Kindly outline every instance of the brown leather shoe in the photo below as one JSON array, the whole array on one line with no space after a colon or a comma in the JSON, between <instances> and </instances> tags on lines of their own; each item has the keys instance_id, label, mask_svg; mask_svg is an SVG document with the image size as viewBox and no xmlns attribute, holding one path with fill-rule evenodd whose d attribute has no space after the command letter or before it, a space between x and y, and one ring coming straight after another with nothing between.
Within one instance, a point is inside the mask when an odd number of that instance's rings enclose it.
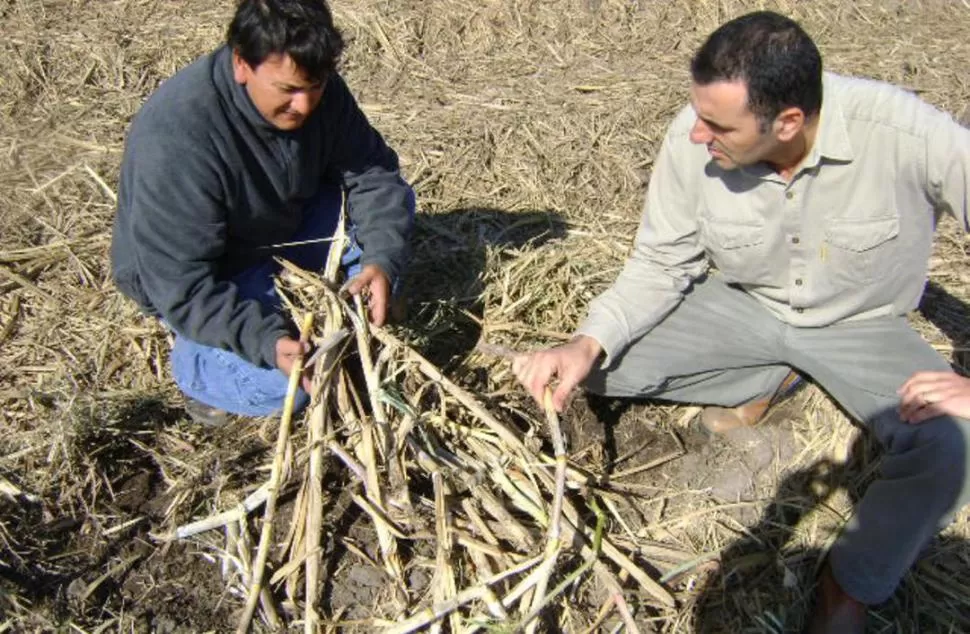
<instances>
[{"instance_id":1,"label":"brown leather shoe","mask_svg":"<svg viewBox=\"0 0 970 634\"><path fill-rule=\"evenodd\" d=\"M832 573L830 566L826 563L819 576L816 594L816 601L813 615L806 629L804 634L864 634L865 630L867 611L867 606L848 595L839 585Z\"/></svg>"},{"instance_id":2,"label":"brown leather shoe","mask_svg":"<svg viewBox=\"0 0 970 634\"><path fill-rule=\"evenodd\" d=\"M772 397L755 401L733 408L714 406L705 407L701 414L700 421L704 428L712 434L721 434L740 427L753 426L759 423L771 406L775 405L792 395L804 382L796 372L791 371L779 385Z\"/></svg>"}]
</instances>

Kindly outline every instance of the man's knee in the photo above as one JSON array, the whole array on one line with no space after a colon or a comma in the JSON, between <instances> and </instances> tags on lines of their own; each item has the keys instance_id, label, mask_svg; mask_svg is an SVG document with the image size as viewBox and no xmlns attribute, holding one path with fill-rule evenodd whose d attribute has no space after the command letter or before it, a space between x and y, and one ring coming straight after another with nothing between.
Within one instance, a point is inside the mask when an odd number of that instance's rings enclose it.
<instances>
[{"instance_id":1,"label":"man's knee","mask_svg":"<svg viewBox=\"0 0 970 634\"><path fill-rule=\"evenodd\" d=\"M890 448L891 457L884 469L884 475L891 477L901 470L921 473L933 480L933 491L939 502L941 512L955 512L970 500L970 486L970 465L967 458L970 453L970 421L955 417L943 416L915 425L912 431L912 441L902 447Z\"/></svg>"},{"instance_id":2,"label":"man's knee","mask_svg":"<svg viewBox=\"0 0 970 634\"><path fill-rule=\"evenodd\" d=\"M282 408L288 386L288 378L277 370L257 367L232 352L202 345L179 336L171 353L171 363L174 380L181 391L189 397L209 406L242 416L264 416L278 413ZM303 409L309 401L309 397L299 389L295 402L295 410Z\"/></svg>"}]
</instances>

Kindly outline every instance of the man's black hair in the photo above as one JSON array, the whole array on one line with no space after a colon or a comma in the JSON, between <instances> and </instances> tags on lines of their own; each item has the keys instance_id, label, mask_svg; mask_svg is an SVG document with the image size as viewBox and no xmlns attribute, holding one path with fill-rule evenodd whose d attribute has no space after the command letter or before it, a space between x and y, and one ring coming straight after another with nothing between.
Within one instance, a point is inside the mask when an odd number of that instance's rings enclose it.
<instances>
[{"instance_id":1,"label":"man's black hair","mask_svg":"<svg viewBox=\"0 0 970 634\"><path fill-rule=\"evenodd\" d=\"M691 63L692 79L696 84L705 85L721 81L745 81L748 93L748 107L766 128L784 108L798 107L808 118L820 111L822 100L822 60L816 45L798 23L774 12L760 11L747 14L723 24L712 34L696 53Z\"/></svg>"},{"instance_id":2,"label":"man's black hair","mask_svg":"<svg viewBox=\"0 0 970 634\"><path fill-rule=\"evenodd\" d=\"M323 81L335 70L344 46L344 41L338 29L334 25L331 13L324 0L241 0L228 29L227 42L250 67L255 68L273 54L288 55L310 79Z\"/></svg>"}]
</instances>

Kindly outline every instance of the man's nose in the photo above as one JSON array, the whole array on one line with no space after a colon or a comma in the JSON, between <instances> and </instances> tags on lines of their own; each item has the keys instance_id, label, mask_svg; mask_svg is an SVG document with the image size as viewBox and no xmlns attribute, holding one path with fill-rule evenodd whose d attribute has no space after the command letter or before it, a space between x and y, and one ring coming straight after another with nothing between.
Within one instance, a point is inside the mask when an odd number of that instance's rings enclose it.
<instances>
[{"instance_id":1,"label":"man's nose","mask_svg":"<svg viewBox=\"0 0 970 634\"><path fill-rule=\"evenodd\" d=\"M702 144L707 145L713 141L713 134L704 121L698 118L691 129L689 136L690 142L697 144Z\"/></svg>"},{"instance_id":2,"label":"man's nose","mask_svg":"<svg viewBox=\"0 0 970 634\"><path fill-rule=\"evenodd\" d=\"M305 116L310 114L312 107L312 100L307 92L297 92L292 95L290 106L291 110Z\"/></svg>"}]
</instances>

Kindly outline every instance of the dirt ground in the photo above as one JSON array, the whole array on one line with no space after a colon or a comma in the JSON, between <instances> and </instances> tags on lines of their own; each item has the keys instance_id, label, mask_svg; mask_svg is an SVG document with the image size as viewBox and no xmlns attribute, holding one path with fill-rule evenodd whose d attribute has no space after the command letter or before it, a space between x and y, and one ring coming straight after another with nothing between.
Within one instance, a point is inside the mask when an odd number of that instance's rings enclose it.
<instances>
[{"instance_id":1,"label":"dirt ground","mask_svg":"<svg viewBox=\"0 0 970 634\"><path fill-rule=\"evenodd\" d=\"M171 540L174 528L231 508L266 480L277 421L256 419L211 432L190 424L167 371L167 334L118 293L109 280L108 250L124 131L140 104L161 81L220 42L233 5L195 0L4 0L0 2L0 174L0 622L0 632L231 632L243 606L243 582L227 563L224 534L216 530L188 540ZM542 417L513 383L507 364L473 353L480 338L522 349L562 341L582 318L587 304L618 273L636 226L646 182L666 124L685 101L689 53L718 23L753 8L771 7L801 20L818 41L829 70L893 81L969 122L970 7L964 2L671 0L337 0L331 3L350 43L342 71L369 118L397 150L420 204L409 287L410 314L399 334L510 424ZM675 595L676 608L664 608L633 584L626 584L642 632L798 632L811 605L813 579L827 549L879 467L879 449L818 389L810 385L774 411L764 426L713 439L696 429L696 408L579 396L564 415L573 460L613 491L610 534ZM347 475L332 467L326 507L324 617L335 631L374 631L370 618L387 614L389 600L372 527L346 496ZM893 598L870 612L871 633L970 632L970 519L966 510L932 542ZM953 222L944 222L931 264L926 298L910 321L957 369L970 370L970 244ZM579 632L601 603L595 587L583 586L547 628ZM417 542L407 547L407 581L417 595L430 586L435 554ZM285 528L297 493L292 487L284 492L280 514ZM611 616L599 630L610 631L620 622Z\"/></svg>"}]
</instances>

